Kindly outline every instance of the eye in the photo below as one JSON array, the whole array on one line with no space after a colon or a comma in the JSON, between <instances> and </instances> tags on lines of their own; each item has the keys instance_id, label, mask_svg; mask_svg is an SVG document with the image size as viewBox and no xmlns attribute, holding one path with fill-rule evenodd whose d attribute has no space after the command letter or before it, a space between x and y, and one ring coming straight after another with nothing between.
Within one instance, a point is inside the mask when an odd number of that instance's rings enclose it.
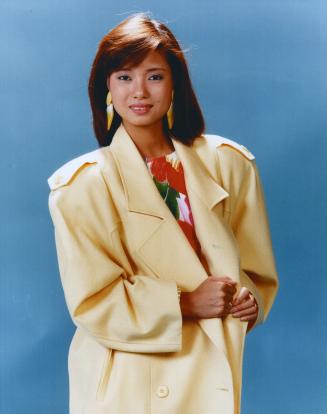
<instances>
[{"instance_id":1,"label":"eye","mask_svg":"<svg viewBox=\"0 0 327 414\"><path fill-rule=\"evenodd\" d=\"M153 80L162 80L163 78L163 76L159 74L155 74L149 77L151 78L148 79Z\"/></svg>"},{"instance_id":2,"label":"eye","mask_svg":"<svg viewBox=\"0 0 327 414\"><path fill-rule=\"evenodd\" d=\"M127 75L120 75L122 76L118 76L119 81L120 80L127 81L130 77Z\"/></svg>"}]
</instances>

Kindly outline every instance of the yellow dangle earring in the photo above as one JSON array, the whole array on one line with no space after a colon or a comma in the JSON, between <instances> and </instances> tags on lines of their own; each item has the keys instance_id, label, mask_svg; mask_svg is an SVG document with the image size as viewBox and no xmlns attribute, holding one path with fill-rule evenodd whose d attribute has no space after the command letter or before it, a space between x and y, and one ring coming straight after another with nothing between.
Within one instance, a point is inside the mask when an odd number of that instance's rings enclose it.
<instances>
[{"instance_id":1,"label":"yellow dangle earring","mask_svg":"<svg viewBox=\"0 0 327 414\"><path fill-rule=\"evenodd\" d=\"M168 110L167 115L168 126L170 130L173 128L174 119L173 110L173 105L174 91L172 91L172 98L170 106Z\"/></svg>"},{"instance_id":2,"label":"yellow dangle earring","mask_svg":"<svg viewBox=\"0 0 327 414\"><path fill-rule=\"evenodd\" d=\"M110 91L109 91L107 95L106 101L107 107L107 130L109 130L111 126L114 115L114 110L112 102L112 99Z\"/></svg>"}]
</instances>

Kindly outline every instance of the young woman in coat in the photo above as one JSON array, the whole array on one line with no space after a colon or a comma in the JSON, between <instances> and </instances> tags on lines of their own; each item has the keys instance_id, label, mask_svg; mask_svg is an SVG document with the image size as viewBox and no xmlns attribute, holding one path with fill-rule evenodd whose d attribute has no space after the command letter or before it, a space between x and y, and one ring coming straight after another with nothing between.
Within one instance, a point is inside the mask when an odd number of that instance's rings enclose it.
<instances>
[{"instance_id":1,"label":"young woman in coat","mask_svg":"<svg viewBox=\"0 0 327 414\"><path fill-rule=\"evenodd\" d=\"M141 13L126 19L105 36L99 46L92 68L89 83L89 94L93 113L94 129L100 148L72 160L58 170L49 178L50 192L49 205L54 227L60 274L70 315L77 327L69 352L70 414L236 414L240 412L240 404L243 348L246 332L267 317L277 291L277 280L262 191L253 155L234 141L215 135L204 135L204 123L200 108L193 90L184 56L176 39L165 25Z\"/></svg>"}]
</instances>

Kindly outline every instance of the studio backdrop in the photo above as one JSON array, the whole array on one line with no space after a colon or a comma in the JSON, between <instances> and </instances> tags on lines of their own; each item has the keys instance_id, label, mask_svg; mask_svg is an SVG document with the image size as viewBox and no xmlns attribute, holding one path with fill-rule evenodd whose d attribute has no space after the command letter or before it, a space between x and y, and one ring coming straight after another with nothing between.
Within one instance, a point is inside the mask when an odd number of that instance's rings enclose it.
<instances>
[{"instance_id":1,"label":"studio backdrop","mask_svg":"<svg viewBox=\"0 0 327 414\"><path fill-rule=\"evenodd\" d=\"M98 43L106 32L130 14L139 11L150 11L154 17L167 23L185 50L194 86L206 119L206 132L230 138L246 146L255 155L264 187L280 281L279 293L268 320L248 335L244 360L242 414L323 414L327 412L327 388L326 235L327 193L326 189L327 111L327 3L322 1L231 0L201 1L192 0L167 1L55 0L0 0L0 36L1 58L0 73L1 179L1 259L0 414L40 413L59 414L68 413L67 352L74 329L66 307L57 265L53 229L48 210L48 177L61 165L74 157L97 148L93 131L87 92L88 76Z\"/></svg>"}]
</instances>

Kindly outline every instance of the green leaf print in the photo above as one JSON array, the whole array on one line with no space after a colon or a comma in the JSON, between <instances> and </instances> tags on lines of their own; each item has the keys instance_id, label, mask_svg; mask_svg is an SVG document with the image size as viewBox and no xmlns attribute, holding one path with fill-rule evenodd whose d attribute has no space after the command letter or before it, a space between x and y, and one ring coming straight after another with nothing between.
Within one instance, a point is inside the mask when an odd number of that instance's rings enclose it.
<instances>
[{"instance_id":1,"label":"green leaf print","mask_svg":"<svg viewBox=\"0 0 327 414\"><path fill-rule=\"evenodd\" d=\"M163 199L165 199L166 196L168 191L168 183L164 183L160 182L153 176L153 180L155 184L159 191L159 192Z\"/></svg>"},{"instance_id":2,"label":"green leaf print","mask_svg":"<svg viewBox=\"0 0 327 414\"><path fill-rule=\"evenodd\" d=\"M170 187L169 187L167 196L165 200L168 207L176 219L179 219L179 210L177 201L177 197L179 197L179 193L174 189Z\"/></svg>"},{"instance_id":3,"label":"green leaf print","mask_svg":"<svg viewBox=\"0 0 327 414\"><path fill-rule=\"evenodd\" d=\"M177 201L177 197L179 197L179 193L173 188L169 187L168 183L159 182L153 175L153 180L161 196L166 203L171 212L176 219L179 219L179 210Z\"/></svg>"}]
</instances>

